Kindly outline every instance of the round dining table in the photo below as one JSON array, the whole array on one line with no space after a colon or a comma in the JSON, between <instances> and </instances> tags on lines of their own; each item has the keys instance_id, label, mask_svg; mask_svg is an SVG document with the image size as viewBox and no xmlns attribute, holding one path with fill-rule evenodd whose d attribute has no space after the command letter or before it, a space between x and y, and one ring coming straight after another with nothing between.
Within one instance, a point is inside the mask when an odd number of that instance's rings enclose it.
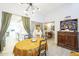
<instances>
[{"instance_id":1,"label":"round dining table","mask_svg":"<svg viewBox=\"0 0 79 59\"><path fill-rule=\"evenodd\" d=\"M14 57L15 56L37 56L39 52L38 50L39 48L40 40L45 40L42 38L29 38L31 39L26 39L17 43L16 44L13 50ZM32 41L32 39L36 39L36 41Z\"/></svg>"}]
</instances>

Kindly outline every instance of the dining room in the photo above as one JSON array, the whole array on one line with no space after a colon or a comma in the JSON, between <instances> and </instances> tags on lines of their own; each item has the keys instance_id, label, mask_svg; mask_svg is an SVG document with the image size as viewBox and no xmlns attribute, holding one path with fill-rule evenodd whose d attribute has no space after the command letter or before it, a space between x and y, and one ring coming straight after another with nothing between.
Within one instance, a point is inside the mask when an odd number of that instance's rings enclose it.
<instances>
[{"instance_id":1,"label":"dining room","mask_svg":"<svg viewBox=\"0 0 79 59\"><path fill-rule=\"evenodd\" d=\"M79 38L78 34L79 30L79 19L78 21L79 15L78 17L79 13L78 12L79 8L79 4L77 3L66 3L68 4L62 3L0 3L0 56L64 56L79 55L79 43L78 38Z\"/></svg>"}]
</instances>

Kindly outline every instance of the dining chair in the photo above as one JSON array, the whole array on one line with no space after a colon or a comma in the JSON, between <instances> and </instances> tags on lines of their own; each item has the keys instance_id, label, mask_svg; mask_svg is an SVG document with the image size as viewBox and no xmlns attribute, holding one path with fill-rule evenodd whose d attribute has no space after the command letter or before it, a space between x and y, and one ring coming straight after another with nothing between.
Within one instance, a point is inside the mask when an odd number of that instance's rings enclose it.
<instances>
[{"instance_id":1,"label":"dining chair","mask_svg":"<svg viewBox=\"0 0 79 59\"><path fill-rule=\"evenodd\" d=\"M41 40L40 43L39 48L39 52L38 56L42 56L45 55L46 57L46 49L47 43L47 39L43 40Z\"/></svg>"}]
</instances>

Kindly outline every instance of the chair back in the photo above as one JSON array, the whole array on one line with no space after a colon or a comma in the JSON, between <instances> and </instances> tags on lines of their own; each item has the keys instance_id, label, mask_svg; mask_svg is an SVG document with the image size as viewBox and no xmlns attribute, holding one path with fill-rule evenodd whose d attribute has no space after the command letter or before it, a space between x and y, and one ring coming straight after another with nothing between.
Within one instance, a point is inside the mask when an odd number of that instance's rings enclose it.
<instances>
[{"instance_id":1,"label":"chair back","mask_svg":"<svg viewBox=\"0 0 79 59\"><path fill-rule=\"evenodd\" d=\"M46 55L46 45L47 45L47 39L43 40L40 41L40 46L39 46L39 55L44 54ZM43 52L42 51L43 51ZM41 52L42 52L42 53Z\"/></svg>"}]
</instances>

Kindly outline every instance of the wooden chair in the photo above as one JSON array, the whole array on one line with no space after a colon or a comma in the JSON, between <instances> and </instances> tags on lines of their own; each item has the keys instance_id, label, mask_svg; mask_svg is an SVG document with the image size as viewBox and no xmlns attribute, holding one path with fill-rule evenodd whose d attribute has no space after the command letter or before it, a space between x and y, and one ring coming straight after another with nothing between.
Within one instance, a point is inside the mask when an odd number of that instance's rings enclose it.
<instances>
[{"instance_id":1,"label":"wooden chair","mask_svg":"<svg viewBox=\"0 0 79 59\"><path fill-rule=\"evenodd\" d=\"M46 57L46 51L47 39L43 40L41 40L40 43L39 48L39 52L38 56L43 56L45 54Z\"/></svg>"}]
</instances>

